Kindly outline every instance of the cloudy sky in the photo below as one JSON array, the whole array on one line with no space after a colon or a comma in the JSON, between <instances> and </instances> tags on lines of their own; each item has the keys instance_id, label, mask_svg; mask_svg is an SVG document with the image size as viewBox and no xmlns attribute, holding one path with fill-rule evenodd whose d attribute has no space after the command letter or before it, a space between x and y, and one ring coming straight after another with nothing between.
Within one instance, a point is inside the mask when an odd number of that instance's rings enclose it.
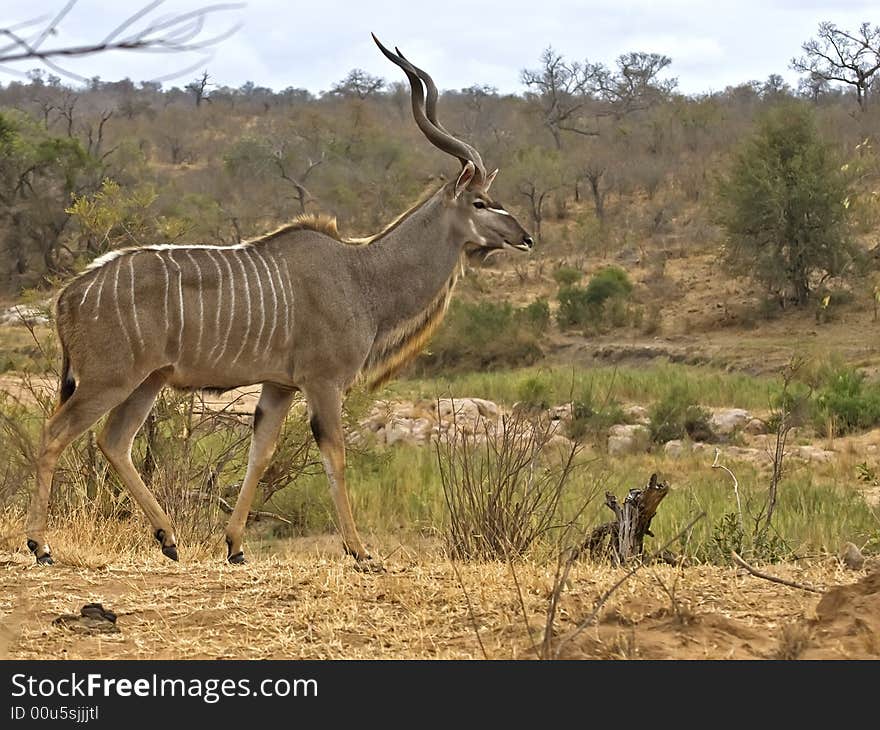
<instances>
[{"instance_id":1,"label":"cloudy sky","mask_svg":"<svg viewBox=\"0 0 880 730\"><path fill-rule=\"evenodd\" d=\"M684 93L702 93L777 73L796 83L797 76L787 68L790 60L824 19L853 30L862 22L880 23L878 2L801 0L523 0L431 0L342 2L338 0L248 0L244 7L213 15L202 37L209 37L241 22L241 28L214 48L210 56L124 52L106 53L62 63L65 68L81 76L115 80L128 77L139 82L183 73L164 85L181 85L206 69L218 85L238 86L247 81L274 88L301 87L317 92L327 89L355 66L392 80L404 78L379 54L368 34L373 31L388 45L398 45L409 58L430 71L441 88L463 88L476 83L494 86L503 92L521 92L520 70L536 66L541 51L550 44L568 59L611 62L622 52L639 50L663 53L674 59L670 70ZM43 47L78 45L98 41L131 14L145 6L147 0L80 0ZM9 28L44 14L50 17L64 6L67 0L0 0L0 28ZM166 0L149 17L153 19L207 5L218 0ZM36 63L29 61L0 67L0 83L15 79Z\"/></svg>"}]
</instances>

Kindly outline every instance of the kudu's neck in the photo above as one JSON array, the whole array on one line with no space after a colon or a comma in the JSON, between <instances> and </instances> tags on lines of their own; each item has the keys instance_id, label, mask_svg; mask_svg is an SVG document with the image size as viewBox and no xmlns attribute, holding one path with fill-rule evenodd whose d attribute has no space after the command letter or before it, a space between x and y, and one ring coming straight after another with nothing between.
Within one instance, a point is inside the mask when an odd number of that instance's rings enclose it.
<instances>
[{"instance_id":1,"label":"kudu's neck","mask_svg":"<svg viewBox=\"0 0 880 730\"><path fill-rule=\"evenodd\" d=\"M459 272L464 240L457 241L453 216L446 203L446 190L441 190L409 214L390 230L360 251L358 271L364 286L369 292L376 330L375 339L362 371L370 383L377 385L389 379L417 355L441 321L448 305Z\"/></svg>"},{"instance_id":2,"label":"kudu's neck","mask_svg":"<svg viewBox=\"0 0 880 730\"><path fill-rule=\"evenodd\" d=\"M446 190L440 190L406 217L391 230L366 247L369 254L365 273L369 274L369 285L375 294L373 306L380 335L416 318L433 304L449 285L459 269L464 241L455 241L455 228L445 198Z\"/></svg>"}]
</instances>

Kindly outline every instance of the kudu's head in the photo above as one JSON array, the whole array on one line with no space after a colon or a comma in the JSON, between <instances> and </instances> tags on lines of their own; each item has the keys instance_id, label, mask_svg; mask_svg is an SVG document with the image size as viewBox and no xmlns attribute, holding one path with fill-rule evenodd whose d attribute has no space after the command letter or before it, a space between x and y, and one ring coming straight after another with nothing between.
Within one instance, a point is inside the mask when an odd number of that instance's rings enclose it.
<instances>
[{"instance_id":1,"label":"kudu's head","mask_svg":"<svg viewBox=\"0 0 880 730\"><path fill-rule=\"evenodd\" d=\"M438 91L429 74L408 61L398 49L393 54L373 35L374 40L384 55L403 70L410 82L412 111L417 125L433 145L458 159L462 168L456 180L445 185L445 192L452 215L451 220L457 239L465 241L466 251L480 259L495 251L506 249L529 252L534 244L532 237L509 211L490 197L489 190L497 174L497 169L488 175L479 153L470 145L450 134L437 120L436 111Z\"/></svg>"}]
</instances>

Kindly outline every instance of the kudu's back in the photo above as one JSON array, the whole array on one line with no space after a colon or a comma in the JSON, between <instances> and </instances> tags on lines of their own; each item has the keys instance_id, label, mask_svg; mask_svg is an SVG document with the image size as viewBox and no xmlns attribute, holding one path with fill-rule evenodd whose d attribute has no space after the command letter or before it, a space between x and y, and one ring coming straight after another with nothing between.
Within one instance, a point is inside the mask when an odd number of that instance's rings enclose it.
<instances>
[{"instance_id":1,"label":"kudu's back","mask_svg":"<svg viewBox=\"0 0 880 730\"><path fill-rule=\"evenodd\" d=\"M332 302L332 292L344 286L351 255L350 247L312 230L292 230L265 240L227 247L201 246L154 246L115 252L99 259L63 290L58 301L58 329L73 379L112 379L121 372L144 375L161 368L171 368L168 383L177 387L226 388L261 382L290 382L295 367L293 346L320 347L313 331L323 312L332 318L341 305ZM309 307L307 318L296 302Z\"/></svg>"}]
</instances>

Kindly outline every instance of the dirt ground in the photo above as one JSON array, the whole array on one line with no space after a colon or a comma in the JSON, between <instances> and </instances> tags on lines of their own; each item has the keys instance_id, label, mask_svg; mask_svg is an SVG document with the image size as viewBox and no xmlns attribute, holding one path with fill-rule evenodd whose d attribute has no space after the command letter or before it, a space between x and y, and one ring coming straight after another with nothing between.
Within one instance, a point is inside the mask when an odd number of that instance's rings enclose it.
<instances>
[{"instance_id":1,"label":"dirt ground","mask_svg":"<svg viewBox=\"0 0 880 730\"><path fill-rule=\"evenodd\" d=\"M553 581L552 569L528 563L516 567L516 579L506 564L457 565L430 550L399 549L387 562L387 574L361 574L339 552L336 537L326 537L273 546L244 567L230 566L215 558L173 564L149 553L119 562L72 567L63 562L50 568L34 566L24 551L0 551L0 658L18 659L399 658L534 658L541 644ZM767 567L775 575L826 590L822 595L771 583L731 568L648 566L625 582L599 611L599 620L576 634L573 629L592 613L598 599L625 574L622 570L584 563L575 568L563 593L552 639L562 659L880 659L880 571L844 571L835 559ZM84 604L98 602L118 615L115 634L52 624L60 614L77 614Z\"/></svg>"}]
</instances>

